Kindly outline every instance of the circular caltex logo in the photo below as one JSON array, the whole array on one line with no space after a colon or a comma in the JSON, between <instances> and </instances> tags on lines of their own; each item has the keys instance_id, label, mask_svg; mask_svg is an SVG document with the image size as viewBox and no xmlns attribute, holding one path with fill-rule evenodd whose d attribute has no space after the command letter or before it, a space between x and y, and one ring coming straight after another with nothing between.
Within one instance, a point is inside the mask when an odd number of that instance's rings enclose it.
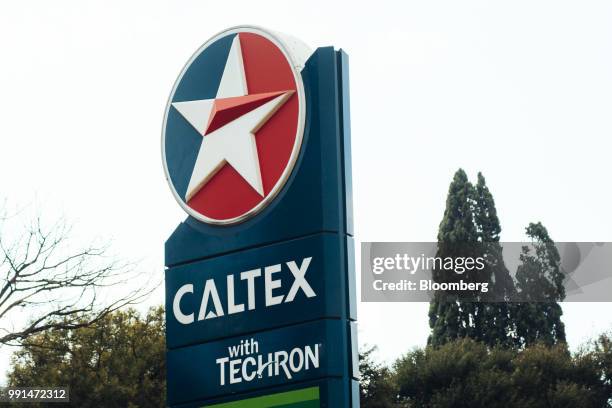
<instances>
[{"instance_id":1,"label":"circular caltex logo","mask_svg":"<svg viewBox=\"0 0 612 408\"><path fill-rule=\"evenodd\" d=\"M163 125L162 144L164 168L174 196L185 211L200 221L213 224L232 224L243 221L256 214L271 202L283 186L291 173L300 150L304 130L305 104L302 80L292 56L287 50L283 42L272 33L254 27L239 27L222 32L207 42L194 54L181 73L170 96Z\"/></svg>"}]
</instances>

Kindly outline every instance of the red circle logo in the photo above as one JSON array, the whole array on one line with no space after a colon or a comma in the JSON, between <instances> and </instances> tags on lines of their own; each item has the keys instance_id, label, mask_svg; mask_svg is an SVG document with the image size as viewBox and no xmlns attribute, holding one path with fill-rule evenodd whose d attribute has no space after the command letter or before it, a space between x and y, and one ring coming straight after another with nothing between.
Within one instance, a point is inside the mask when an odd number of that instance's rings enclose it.
<instances>
[{"instance_id":1,"label":"red circle logo","mask_svg":"<svg viewBox=\"0 0 612 408\"><path fill-rule=\"evenodd\" d=\"M279 37L260 29L243 27L226 31L216 36L199 49L183 70L173 90L166 110L162 146L165 171L175 197L181 206L191 215L201 221L214 224L232 224L243 221L256 214L271 202L288 179L300 150L304 128L305 107L303 85L296 64Z\"/></svg>"}]
</instances>

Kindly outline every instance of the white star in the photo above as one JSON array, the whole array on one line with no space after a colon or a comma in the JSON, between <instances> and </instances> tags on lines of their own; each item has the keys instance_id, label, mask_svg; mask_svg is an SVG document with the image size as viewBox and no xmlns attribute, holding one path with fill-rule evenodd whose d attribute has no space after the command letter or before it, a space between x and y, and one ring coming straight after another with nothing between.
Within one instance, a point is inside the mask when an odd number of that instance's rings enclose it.
<instances>
[{"instance_id":1,"label":"white star","mask_svg":"<svg viewBox=\"0 0 612 408\"><path fill-rule=\"evenodd\" d=\"M236 34L231 47L215 99L198 100L172 103L172 106L204 137L200 148L187 190L185 200L189 201L225 164L231 165L240 175L259 195L264 196L264 192L255 137L257 131L292 95L293 91L249 95L242 57L239 36Z\"/></svg>"}]
</instances>

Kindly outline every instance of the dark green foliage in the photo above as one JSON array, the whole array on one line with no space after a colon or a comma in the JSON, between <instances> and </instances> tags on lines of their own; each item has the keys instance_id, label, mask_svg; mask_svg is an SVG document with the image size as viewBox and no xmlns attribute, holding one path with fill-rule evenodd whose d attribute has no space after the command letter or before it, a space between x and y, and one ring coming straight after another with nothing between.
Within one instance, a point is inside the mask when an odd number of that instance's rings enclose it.
<instances>
[{"instance_id":1,"label":"dark green foliage","mask_svg":"<svg viewBox=\"0 0 612 408\"><path fill-rule=\"evenodd\" d=\"M372 355L376 348L372 348L362 351L359 356L360 384L360 404L361 408L400 408L396 401L397 391L389 368L377 363L373 360Z\"/></svg>"},{"instance_id":2,"label":"dark green foliage","mask_svg":"<svg viewBox=\"0 0 612 408\"><path fill-rule=\"evenodd\" d=\"M475 203L474 214L474 221L477 227L479 236L483 242L499 242L500 238L501 228L496 209L493 197L486 185L485 177L479 172L477 177L478 179L477 184L474 190L474 199Z\"/></svg>"},{"instance_id":3,"label":"dark green foliage","mask_svg":"<svg viewBox=\"0 0 612 408\"><path fill-rule=\"evenodd\" d=\"M562 408L566 407L597 408L612 406L612 341L609 334L604 334L579 352L571 354L563 342L552 346L541 343L534 344L523 349L499 346L493 347L467 338L450 341L438 347L429 346L413 350L397 360L391 370L373 362L369 350L361 355L362 388L361 399L363 408L391 407L448 408Z\"/></svg>"},{"instance_id":4,"label":"dark green foliage","mask_svg":"<svg viewBox=\"0 0 612 408\"><path fill-rule=\"evenodd\" d=\"M482 175L478 173L478 184L474 187L469 181L464 171L460 169L456 172L449 188L444 216L439 228L437 257L484 257L487 266L481 271L472 271L463 275L459 275L441 270L433 270L433 279L437 282L445 282L463 280L467 282L487 282L490 289L488 293L476 293L467 299L456 294L437 292L430 305L429 319L432 332L428 343L438 346L454 339L467 337L482 341L491 346L499 344L512 344L512 324L508 305L504 302L514 291L512 279L503 262L499 237L501 230L493 198Z\"/></svg>"},{"instance_id":5,"label":"dark green foliage","mask_svg":"<svg viewBox=\"0 0 612 408\"><path fill-rule=\"evenodd\" d=\"M70 330L50 330L31 336L21 349L13 355L12 368L8 375L8 383L12 386L68 386L70 390L71 407L165 407L165 329L163 308L152 309L144 319L134 310L113 312L89 327Z\"/></svg>"},{"instance_id":6,"label":"dark green foliage","mask_svg":"<svg viewBox=\"0 0 612 408\"><path fill-rule=\"evenodd\" d=\"M520 351L514 348L487 347L485 344L468 339L461 339L436 347L429 346L409 353L397 361L394 367L399 396L407 406L438 408L480 408L524 407L528 408L561 407L605 407L608 398L612 396L601 378L599 367L601 363L595 352L582 353L572 356L563 344L550 347L539 344Z\"/></svg>"},{"instance_id":7,"label":"dark green foliage","mask_svg":"<svg viewBox=\"0 0 612 408\"><path fill-rule=\"evenodd\" d=\"M490 359L487 345L465 339L449 342L437 348L430 347L416 350L397 360L395 367L400 396L410 402L414 407L498 407L498 400L504 401L511 392L512 385L509 377L512 352L493 349Z\"/></svg>"},{"instance_id":8,"label":"dark green foliage","mask_svg":"<svg viewBox=\"0 0 612 408\"><path fill-rule=\"evenodd\" d=\"M565 328L561 320L562 310L557 302L565 299L565 290L563 286L564 276L560 268L560 256L545 227L540 223L535 224L531 223L526 230L527 235L532 241L532 248L524 246L521 255L521 264L518 268L516 275L516 286L521 298L529 303L514 304L517 339L518 343L523 346L539 342L551 345L556 343L565 341ZM536 302L544 298L550 300L549 302Z\"/></svg>"},{"instance_id":9,"label":"dark green foliage","mask_svg":"<svg viewBox=\"0 0 612 408\"><path fill-rule=\"evenodd\" d=\"M513 326L511 315L511 308L507 301L515 294L514 282L504 263L500 239L501 228L493 197L488 188L484 176L478 172L478 180L474 192L474 221L478 231L479 240L482 246L481 254L486 260L486 268L484 272L489 283L491 290L483 296L484 304L478 305L482 312L480 320L483 330L479 339L490 346L499 345L511 346L514 342L511 334Z\"/></svg>"},{"instance_id":10,"label":"dark green foliage","mask_svg":"<svg viewBox=\"0 0 612 408\"><path fill-rule=\"evenodd\" d=\"M612 396L612 332L606 334L602 334L596 341L592 342L591 347L592 353L597 364L599 378L602 380L607 391L607 395Z\"/></svg>"},{"instance_id":11,"label":"dark green foliage","mask_svg":"<svg viewBox=\"0 0 612 408\"><path fill-rule=\"evenodd\" d=\"M473 218L473 188L464 171L460 169L456 172L450 185L443 219L439 226L438 239L438 248L436 256L442 258L460 256L469 256L465 253L459 253L461 249L468 248L464 244L475 244L478 238ZM432 331L429 342L435 345L439 345L453 339L469 336L477 336L476 329L468 323L473 312L472 304L457 302L455 294L443 294L437 291L436 298L430 303L429 320ZM448 282L456 277L444 271L433 269L433 279L437 282ZM448 297L443 300L443 295Z\"/></svg>"},{"instance_id":12,"label":"dark green foliage","mask_svg":"<svg viewBox=\"0 0 612 408\"><path fill-rule=\"evenodd\" d=\"M468 243L477 241L477 233L473 219L473 195L474 197L473 187L469 181L465 172L460 168L455 174L449 188L444 216L439 228L438 237L438 241L443 244Z\"/></svg>"},{"instance_id":13,"label":"dark green foliage","mask_svg":"<svg viewBox=\"0 0 612 408\"><path fill-rule=\"evenodd\" d=\"M438 347L449 341L466 337L483 342L490 347L497 345L523 347L540 342L550 345L565 341L565 330L561 320L562 310L558 302L564 300L563 274L560 268L560 258L556 248L545 227L540 223L528 225L526 232L533 244L533 250L525 247L521 256L521 264L517 270L515 283L504 263L500 241L501 228L493 197L487 186L483 175L479 172L477 184L473 186L469 181L464 171L460 169L456 173L450 185L443 219L439 227L437 257L484 257L486 266L481 272L471 271L463 275L434 270L433 279L438 282L445 282L463 280L469 282L486 282L490 285L488 293L476 293L467 298L458 294L437 292L430 304L429 317L431 332L428 343ZM526 303L510 303L509 299L516 299L517 293Z\"/></svg>"}]
</instances>

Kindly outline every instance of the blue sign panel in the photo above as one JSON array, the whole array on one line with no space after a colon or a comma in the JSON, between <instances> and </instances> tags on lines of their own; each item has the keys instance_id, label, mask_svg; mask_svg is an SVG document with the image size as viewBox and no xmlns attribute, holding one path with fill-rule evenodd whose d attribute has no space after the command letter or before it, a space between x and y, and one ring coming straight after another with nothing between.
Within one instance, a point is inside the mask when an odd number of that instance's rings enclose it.
<instances>
[{"instance_id":1,"label":"blue sign panel","mask_svg":"<svg viewBox=\"0 0 612 408\"><path fill-rule=\"evenodd\" d=\"M348 275L343 265L347 243L352 238L329 233L322 233L303 238L243 251L171 268L166 271L166 300L167 344L170 349L214 339L278 327L289 324L329 317L336 318L348 318L349 308L345 302L339 300L348 298Z\"/></svg>"},{"instance_id":2,"label":"blue sign panel","mask_svg":"<svg viewBox=\"0 0 612 408\"><path fill-rule=\"evenodd\" d=\"M343 319L328 319L274 330L236 337L189 347L170 350L167 355L168 370L174 374L168 378L168 403L173 404L193 400L210 398L227 394L326 377L345 377L352 362L346 351L350 349L350 328Z\"/></svg>"},{"instance_id":3,"label":"blue sign panel","mask_svg":"<svg viewBox=\"0 0 612 408\"><path fill-rule=\"evenodd\" d=\"M171 94L165 115L162 142L164 169L174 197L190 216L178 226L165 243L168 405L175 407L242 408L278 408L359 407L358 366L352 204L348 78L348 59L345 53L326 46L312 52L297 42L256 27L236 27L215 35L198 50L180 75Z\"/></svg>"}]
</instances>

